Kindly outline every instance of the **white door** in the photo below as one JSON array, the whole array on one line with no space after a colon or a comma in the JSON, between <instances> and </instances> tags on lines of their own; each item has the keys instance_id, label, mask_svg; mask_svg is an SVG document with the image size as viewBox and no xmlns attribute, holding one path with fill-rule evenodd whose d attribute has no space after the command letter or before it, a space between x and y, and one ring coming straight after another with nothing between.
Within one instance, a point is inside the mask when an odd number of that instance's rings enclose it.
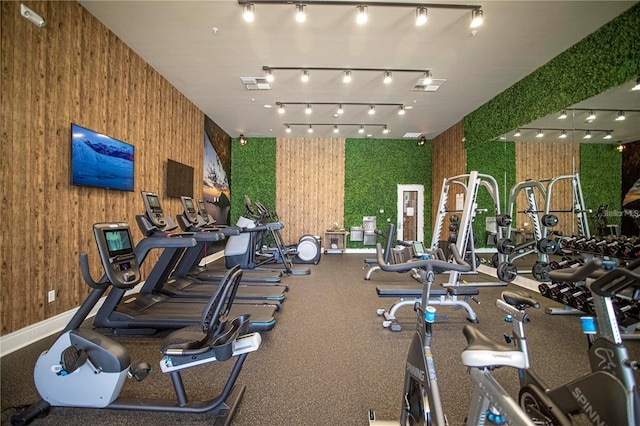
<instances>
[{"instance_id":1,"label":"white door","mask_svg":"<svg viewBox=\"0 0 640 426\"><path fill-rule=\"evenodd\" d=\"M397 209L398 213L397 224L397 239L407 241L423 241L424 237L424 189L423 185L397 185L397 201L398 199Z\"/></svg>"}]
</instances>

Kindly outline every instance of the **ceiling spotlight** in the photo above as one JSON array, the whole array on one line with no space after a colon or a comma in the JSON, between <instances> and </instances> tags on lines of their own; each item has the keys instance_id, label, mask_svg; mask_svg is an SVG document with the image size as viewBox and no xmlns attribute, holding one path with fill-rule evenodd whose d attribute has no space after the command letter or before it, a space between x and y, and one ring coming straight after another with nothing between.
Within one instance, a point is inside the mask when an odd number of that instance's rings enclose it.
<instances>
[{"instance_id":1,"label":"ceiling spotlight","mask_svg":"<svg viewBox=\"0 0 640 426\"><path fill-rule=\"evenodd\" d=\"M472 20L470 26L470 28L476 28L482 25L483 23L483 11L480 9L476 9L472 10Z\"/></svg>"},{"instance_id":2,"label":"ceiling spotlight","mask_svg":"<svg viewBox=\"0 0 640 426\"><path fill-rule=\"evenodd\" d=\"M310 104L307 104L305 110L305 114L310 115L312 113L312 109Z\"/></svg>"},{"instance_id":3,"label":"ceiling spotlight","mask_svg":"<svg viewBox=\"0 0 640 426\"><path fill-rule=\"evenodd\" d=\"M358 133L363 134L364 132L364 126L361 125L358 131Z\"/></svg>"},{"instance_id":4,"label":"ceiling spotlight","mask_svg":"<svg viewBox=\"0 0 640 426\"><path fill-rule=\"evenodd\" d=\"M537 134L536 135L537 138L542 138L544 135L543 130L539 130Z\"/></svg>"},{"instance_id":5,"label":"ceiling spotlight","mask_svg":"<svg viewBox=\"0 0 640 426\"><path fill-rule=\"evenodd\" d=\"M430 71L428 71L424 73L423 78L423 84L426 85L430 85L432 82L432 75Z\"/></svg>"},{"instance_id":6,"label":"ceiling spotlight","mask_svg":"<svg viewBox=\"0 0 640 426\"><path fill-rule=\"evenodd\" d=\"M244 145L243 146L247 144L247 140L243 134L240 134L239 139L238 138L240 145Z\"/></svg>"},{"instance_id":7,"label":"ceiling spotlight","mask_svg":"<svg viewBox=\"0 0 640 426\"><path fill-rule=\"evenodd\" d=\"M344 71L343 78L343 83L350 83L352 79L352 72L348 70L346 71Z\"/></svg>"},{"instance_id":8,"label":"ceiling spotlight","mask_svg":"<svg viewBox=\"0 0 640 426\"><path fill-rule=\"evenodd\" d=\"M390 131L387 126L388 125L385 125L382 132L384 134L388 134Z\"/></svg>"},{"instance_id":9,"label":"ceiling spotlight","mask_svg":"<svg viewBox=\"0 0 640 426\"><path fill-rule=\"evenodd\" d=\"M339 116L340 115L344 113L344 108L343 110L342 104L339 104L337 109L336 112Z\"/></svg>"},{"instance_id":10,"label":"ceiling spotlight","mask_svg":"<svg viewBox=\"0 0 640 426\"><path fill-rule=\"evenodd\" d=\"M361 5L357 6L357 15L356 20L357 24L362 24L366 23L368 19L367 6L365 5Z\"/></svg>"},{"instance_id":11,"label":"ceiling spotlight","mask_svg":"<svg viewBox=\"0 0 640 426\"><path fill-rule=\"evenodd\" d=\"M423 136L421 136L418 141L417 144L419 146L424 146L426 142L426 138Z\"/></svg>"},{"instance_id":12,"label":"ceiling spotlight","mask_svg":"<svg viewBox=\"0 0 640 426\"><path fill-rule=\"evenodd\" d=\"M591 139L592 135L591 136L591 131L586 131L585 136L584 134L583 139Z\"/></svg>"},{"instance_id":13,"label":"ceiling spotlight","mask_svg":"<svg viewBox=\"0 0 640 426\"><path fill-rule=\"evenodd\" d=\"M593 121L597 118L596 117L595 111L591 110L590 112L589 110L589 114L586 119L588 122Z\"/></svg>"},{"instance_id":14,"label":"ceiling spotlight","mask_svg":"<svg viewBox=\"0 0 640 426\"><path fill-rule=\"evenodd\" d=\"M416 16L415 25L418 26L424 25L427 21L427 8L423 6L420 6L416 8Z\"/></svg>"},{"instance_id":15,"label":"ceiling spotlight","mask_svg":"<svg viewBox=\"0 0 640 426\"><path fill-rule=\"evenodd\" d=\"M563 139L567 138L567 134L566 130L562 130L561 134L560 134L559 138Z\"/></svg>"},{"instance_id":16,"label":"ceiling spotlight","mask_svg":"<svg viewBox=\"0 0 640 426\"><path fill-rule=\"evenodd\" d=\"M521 135L520 129L516 129L516 130L513 136L516 137L522 136Z\"/></svg>"},{"instance_id":17,"label":"ceiling spotlight","mask_svg":"<svg viewBox=\"0 0 640 426\"><path fill-rule=\"evenodd\" d=\"M626 119L624 111L619 111L616 116L615 121L624 121Z\"/></svg>"},{"instance_id":18,"label":"ceiling spotlight","mask_svg":"<svg viewBox=\"0 0 640 426\"><path fill-rule=\"evenodd\" d=\"M305 11L306 5L302 4L297 4L296 7L296 13L295 18L298 23L302 23L306 21L306 13Z\"/></svg>"},{"instance_id":19,"label":"ceiling spotlight","mask_svg":"<svg viewBox=\"0 0 640 426\"><path fill-rule=\"evenodd\" d=\"M254 11L254 6L252 3L248 3L243 6L243 19L247 22L253 22L255 18Z\"/></svg>"},{"instance_id":20,"label":"ceiling spotlight","mask_svg":"<svg viewBox=\"0 0 640 426\"><path fill-rule=\"evenodd\" d=\"M368 112L369 115L374 115L375 113L375 105L371 105Z\"/></svg>"},{"instance_id":21,"label":"ceiling spotlight","mask_svg":"<svg viewBox=\"0 0 640 426\"><path fill-rule=\"evenodd\" d=\"M558 119L566 119L567 117L567 115L566 110L563 110L561 114L558 117Z\"/></svg>"},{"instance_id":22,"label":"ceiling spotlight","mask_svg":"<svg viewBox=\"0 0 640 426\"><path fill-rule=\"evenodd\" d=\"M285 128L286 133L291 133L292 131L290 125L286 125L286 130Z\"/></svg>"},{"instance_id":23,"label":"ceiling spotlight","mask_svg":"<svg viewBox=\"0 0 640 426\"><path fill-rule=\"evenodd\" d=\"M273 82L274 80L273 71L269 69L270 70L266 70L266 74L265 79L269 82Z\"/></svg>"},{"instance_id":24,"label":"ceiling spotlight","mask_svg":"<svg viewBox=\"0 0 640 426\"><path fill-rule=\"evenodd\" d=\"M401 105L398 109L398 115L405 115L405 107Z\"/></svg>"},{"instance_id":25,"label":"ceiling spotlight","mask_svg":"<svg viewBox=\"0 0 640 426\"><path fill-rule=\"evenodd\" d=\"M337 125L335 125L333 131L333 133L339 133L339 129Z\"/></svg>"},{"instance_id":26,"label":"ceiling spotlight","mask_svg":"<svg viewBox=\"0 0 640 426\"><path fill-rule=\"evenodd\" d=\"M392 72L390 71L385 71L384 73L384 77L383 81L386 85L387 84L391 83L392 79Z\"/></svg>"},{"instance_id":27,"label":"ceiling spotlight","mask_svg":"<svg viewBox=\"0 0 640 426\"><path fill-rule=\"evenodd\" d=\"M280 104L280 105L278 109L278 113L280 114L284 114L285 112L285 106L284 104Z\"/></svg>"},{"instance_id":28,"label":"ceiling spotlight","mask_svg":"<svg viewBox=\"0 0 640 426\"><path fill-rule=\"evenodd\" d=\"M635 91L640 91L640 78L639 76L636 80L636 83L635 86L630 90Z\"/></svg>"},{"instance_id":29,"label":"ceiling spotlight","mask_svg":"<svg viewBox=\"0 0 640 426\"><path fill-rule=\"evenodd\" d=\"M621 153L623 152L625 148L624 145L620 144L616 147L617 151Z\"/></svg>"},{"instance_id":30,"label":"ceiling spotlight","mask_svg":"<svg viewBox=\"0 0 640 426\"><path fill-rule=\"evenodd\" d=\"M309 71L307 70L302 70L301 81L304 82L308 82L309 80Z\"/></svg>"},{"instance_id":31,"label":"ceiling spotlight","mask_svg":"<svg viewBox=\"0 0 640 426\"><path fill-rule=\"evenodd\" d=\"M612 133L611 131L607 131L604 137L602 138L606 140L612 139Z\"/></svg>"},{"instance_id":32,"label":"ceiling spotlight","mask_svg":"<svg viewBox=\"0 0 640 426\"><path fill-rule=\"evenodd\" d=\"M309 127L307 131L309 132L307 133L313 133L314 130L313 129L312 125L309 125Z\"/></svg>"}]
</instances>

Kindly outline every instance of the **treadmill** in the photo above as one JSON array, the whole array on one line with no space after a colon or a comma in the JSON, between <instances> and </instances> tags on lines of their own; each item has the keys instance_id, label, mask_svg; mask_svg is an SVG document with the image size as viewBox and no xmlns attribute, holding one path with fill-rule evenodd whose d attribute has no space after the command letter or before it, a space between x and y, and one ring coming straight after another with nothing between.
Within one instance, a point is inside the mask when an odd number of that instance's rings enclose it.
<instances>
[{"instance_id":1,"label":"treadmill","mask_svg":"<svg viewBox=\"0 0 640 426\"><path fill-rule=\"evenodd\" d=\"M183 207L184 214L177 216L178 223L184 232L201 232L213 229L223 233L228 238L251 230L234 226L216 225L214 219L207 213L205 205L200 199L197 203L198 208L191 197L182 196L181 200ZM176 267L174 274L180 277L188 277L203 281L218 281L224 277L228 269L221 269L203 268L198 265L206 254L206 243L196 249L191 249L187 251ZM259 285L271 285L281 283L282 271L267 271L251 269L243 269L242 284Z\"/></svg>"},{"instance_id":2,"label":"treadmill","mask_svg":"<svg viewBox=\"0 0 640 426\"><path fill-rule=\"evenodd\" d=\"M94 326L114 329L117 334L152 334L159 330L176 329L200 324L203 312L209 300L205 298L173 298L167 295L143 292L128 294L122 289L112 288L94 318ZM164 234L157 233L142 239L134 249L138 263L142 265L151 249L163 249L162 257L171 257L187 248L196 246L198 241L189 233ZM274 327L277 307L271 304L233 304L229 316L250 315L250 331L268 331ZM151 196L148 201L152 207L160 209L159 198ZM159 211L155 211L154 220L167 223Z\"/></svg>"},{"instance_id":3,"label":"treadmill","mask_svg":"<svg viewBox=\"0 0 640 426\"><path fill-rule=\"evenodd\" d=\"M162 254L150 272L141 290L142 293L158 293L174 297L209 298L215 291L220 280L212 281L202 281L183 275L176 275L175 270L185 257L191 258L204 252L208 243L222 240L226 237L216 228L201 229L189 233L197 242L196 246L188 248L182 248L166 249ZM141 231L146 237L157 236L166 238L166 232L175 229L176 225L170 225L171 217L165 217L159 199L155 193L143 191L142 196L146 214L135 217ZM248 299L248 304L274 304L279 310L279 303L283 301L287 287L274 284L267 286L250 286L241 281L235 297L239 304Z\"/></svg>"}]
</instances>

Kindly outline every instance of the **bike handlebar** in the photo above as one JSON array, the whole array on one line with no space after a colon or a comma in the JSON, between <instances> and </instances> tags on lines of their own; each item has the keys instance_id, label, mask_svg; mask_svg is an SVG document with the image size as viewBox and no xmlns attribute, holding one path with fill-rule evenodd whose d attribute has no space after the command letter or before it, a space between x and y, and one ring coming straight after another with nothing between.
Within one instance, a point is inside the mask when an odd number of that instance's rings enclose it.
<instances>
[{"instance_id":1,"label":"bike handlebar","mask_svg":"<svg viewBox=\"0 0 640 426\"><path fill-rule=\"evenodd\" d=\"M598 258L594 258L590 261L581 267L554 270L549 273L549 277L551 281L572 282L579 282L589 277L602 266L602 260Z\"/></svg>"},{"instance_id":2,"label":"bike handlebar","mask_svg":"<svg viewBox=\"0 0 640 426\"><path fill-rule=\"evenodd\" d=\"M383 257L381 244L377 242L376 247L378 264L383 271L392 272L407 272L415 268L430 270L436 273L441 273L448 271L467 272L471 270L471 266L460 257L460 256L454 243L450 245L450 249L457 263L452 263L440 260L431 259L427 260L411 260L407 262L396 264L386 264Z\"/></svg>"}]
</instances>

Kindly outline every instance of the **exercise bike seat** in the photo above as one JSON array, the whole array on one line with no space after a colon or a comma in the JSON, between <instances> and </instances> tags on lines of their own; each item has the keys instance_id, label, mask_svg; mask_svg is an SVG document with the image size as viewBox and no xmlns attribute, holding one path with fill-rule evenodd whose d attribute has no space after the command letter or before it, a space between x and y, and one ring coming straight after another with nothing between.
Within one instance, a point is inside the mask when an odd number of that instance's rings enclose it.
<instances>
[{"instance_id":1,"label":"exercise bike seat","mask_svg":"<svg viewBox=\"0 0 640 426\"><path fill-rule=\"evenodd\" d=\"M525 354L511 345L494 341L483 334L476 328L466 324L463 331L469 345L462 351L462 361L465 366L481 368L500 366L508 366L516 368L527 368Z\"/></svg>"},{"instance_id":2,"label":"exercise bike seat","mask_svg":"<svg viewBox=\"0 0 640 426\"><path fill-rule=\"evenodd\" d=\"M540 306L538 302L531 298L529 296L527 293L521 292L505 291L501 293L501 297L503 301L521 311L529 307L532 307L538 309Z\"/></svg>"},{"instance_id":3,"label":"exercise bike seat","mask_svg":"<svg viewBox=\"0 0 640 426\"><path fill-rule=\"evenodd\" d=\"M217 332L203 333L201 326L193 326L174 331L165 338L161 346L161 353L174 357L186 357L192 359L199 355L206 359L212 355L219 361L224 361L229 359L233 354L233 344L240 336L248 333L249 325L249 315L242 315L229 321L222 322L220 328Z\"/></svg>"}]
</instances>

